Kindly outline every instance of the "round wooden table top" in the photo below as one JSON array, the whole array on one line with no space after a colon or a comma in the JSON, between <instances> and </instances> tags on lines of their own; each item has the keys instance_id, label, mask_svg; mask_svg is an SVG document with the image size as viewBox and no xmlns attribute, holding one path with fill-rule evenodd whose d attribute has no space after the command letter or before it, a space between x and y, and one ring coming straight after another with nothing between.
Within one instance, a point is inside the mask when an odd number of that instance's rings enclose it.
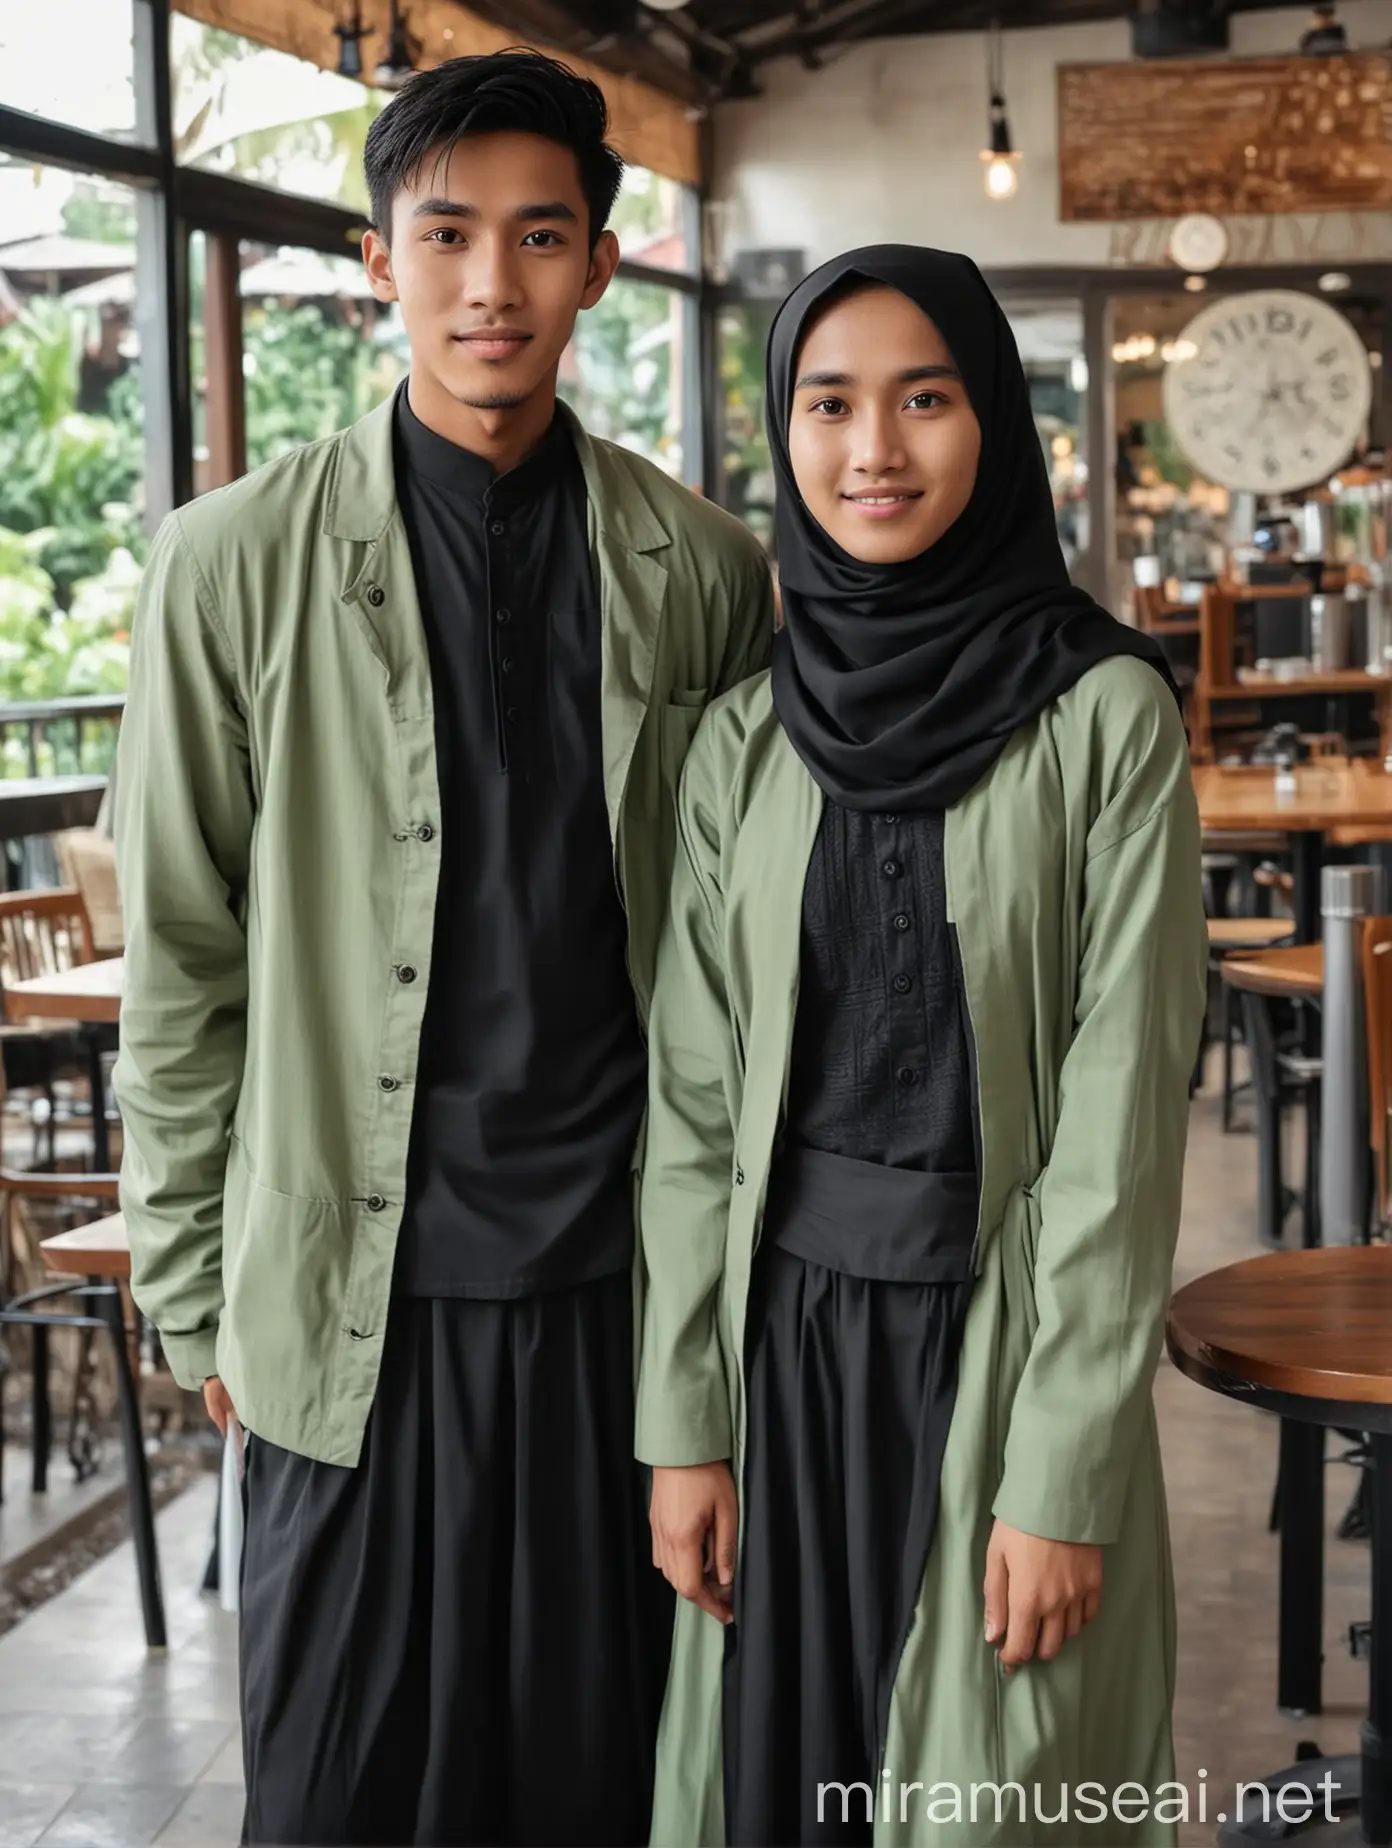
<instances>
[{"instance_id":1,"label":"round wooden table top","mask_svg":"<svg viewBox=\"0 0 1392 1848\"><path fill-rule=\"evenodd\" d=\"M1295 924L1292 918L1220 917L1208 919L1208 938L1210 947L1216 950L1250 949L1274 945L1294 936Z\"/></svg>"},{"instance_id":2,"label":"round wooden table top","mask_svg":"<svg viewBox=\"0 0 1392 1848\"><path fill-rule=\"evenodd\" d=\"M90 1276L129 1278L131 1265L128 1237L123 1214L114 1214L80 1227L54 1235L41 1241L41 1248L47 1267L54 1272Z\"/></svg>"},{"instance_id":3,"label":"round wooden table top","mask_svg":"<svg viewBox=\"0 0 1392 1848\"><path fill-rule=\"evenodd\" d=\"M1273 767L1193 766L1192 776L1204 831L1284 831L1323 832L1340 825L1392 825L1392 778L1377 767L1355 768L1340 761L1329 767L1318 760L1296 767L1293 793L1278 794Z\"/></svg>"},{"instance_id":4,"label":"round wooden table top","mask_svg":"<svg viewBox=\"0 0 1392 1848\"><path fill-rule=\"evenodd\" d=\"M1317 942L1226 955L1218 965L1219 974L1226 983L1239 990L1276 997L1320 997L1323 989L1323 944Z\"/></svg>"},{"instance_id":5,"label":"round wooden table top","mask_svg":"<svg viewBox=\"0 0 1392 1848\"><path fill-rule=\"evenodd\" d=\"M1177 1367L1200 1384L1241 1397L1246 1387L1289 1398L1392 1408L1392 1246L1311 1249L1258 1256L1203 1276L1179 1290L1171 1302L1167 1328L1168 1349ZM1391 1415L1389 1411L1376 1420L1381 1427Z\"/></svg>"}]
</instances>

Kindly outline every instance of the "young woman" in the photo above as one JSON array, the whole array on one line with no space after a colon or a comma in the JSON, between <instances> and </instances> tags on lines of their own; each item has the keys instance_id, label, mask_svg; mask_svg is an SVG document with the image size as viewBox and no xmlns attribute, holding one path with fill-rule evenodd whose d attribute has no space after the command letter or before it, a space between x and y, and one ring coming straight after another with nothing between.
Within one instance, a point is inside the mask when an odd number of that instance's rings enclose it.
<instances>
[{"instance_id":1,"label":"young woman","mask_svg":"<svg viewBox=\"0 0 1392 1848\"><path fill-rule=\"evenodd\" d=\"M770 340L768 401L784 618L771 669L714 703L696 735L681 791L676 885L651 1019L651 1096L640 1222L646 1284L637 1449L652 1468L654 1559L682 1594L660 1755L654 1843L1168 1843L1179 1811L1171 1764L1172 1603L1162 1482L1151 1398L1179 1211L1188 1093L1205 993L1198 827L1181 718L1158 651L1068 584L1022 366L1003 313L965 257L885 246L851 253L816 272L782 306Z\"/></svg>"}]
</instances>

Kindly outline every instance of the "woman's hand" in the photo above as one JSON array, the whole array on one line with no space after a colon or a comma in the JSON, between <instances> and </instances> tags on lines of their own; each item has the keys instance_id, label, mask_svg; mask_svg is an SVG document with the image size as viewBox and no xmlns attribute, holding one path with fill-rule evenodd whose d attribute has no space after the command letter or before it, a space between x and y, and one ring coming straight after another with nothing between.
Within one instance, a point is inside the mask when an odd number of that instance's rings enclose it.
<instances>
[{"instance_id":1,"label":"woman's hand","mask_svg":"<svg viewBox=\"0 0 1392 1848\"><path fill-rule=\"evenodd\" d=\"M1032 1658L1053 1660L1065 1639L1077 1636L1099 1610L1103 1571L1102 1547L1051 1540L1030 1535L997 1520L988 1543L985 1582L985 1636L988 1644L998 1646L999 1658L1007 1672Z\"/></svg>"},{"instance_id":2,"label":"woman's hand","mask_svg":"<svg viewBox=\"0 0 1392 1848\"><path fill-rule=\"evenodd\" d=\"M733 1620L731 1603L736 1551L738 1513L735 1486L729 1464L724 1461L688 1467L654 1467L650 1510L654 1562L676 1591L724 1624Z\"/></svg>"}]
</instances>

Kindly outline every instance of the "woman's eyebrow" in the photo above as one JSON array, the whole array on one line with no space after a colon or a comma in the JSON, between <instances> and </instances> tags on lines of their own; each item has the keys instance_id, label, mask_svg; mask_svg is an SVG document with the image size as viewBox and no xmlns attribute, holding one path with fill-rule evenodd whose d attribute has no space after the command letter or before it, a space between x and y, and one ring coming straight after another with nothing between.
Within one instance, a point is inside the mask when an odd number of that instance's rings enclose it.
<instances>
[{"instance_id":1,"label":"woman's eyebrow","mask_svg":"<svg viewBox=\"0 0 1392 1848\"><path fill-rule=\"evenodd\" d=\"M928 380L944 378L961 382L961 374L954 366L943 364L932 364L908 368L895 375L895 383L902 385ZM854 376L846 372L808 372L797 379L794 390L799 391L809 388L827 388L846 387L855 383Z\"/></svg>"}]
</instances>

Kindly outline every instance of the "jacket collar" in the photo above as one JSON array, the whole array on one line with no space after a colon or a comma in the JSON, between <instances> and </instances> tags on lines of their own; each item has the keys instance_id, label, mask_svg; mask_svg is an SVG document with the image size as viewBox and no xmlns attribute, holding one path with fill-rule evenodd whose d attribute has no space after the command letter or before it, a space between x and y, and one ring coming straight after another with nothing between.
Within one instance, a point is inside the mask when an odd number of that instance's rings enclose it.
<instances>
[{"instance_id":1,"label":"jacket collar","mask_svg":"<svg viewBox=\"0 0 1392 1848\"><path fill-rule=\"evenodd\" d=\"M373 543L381 538L397 510L393 438L393 401L391 397L340 435L324 519L324 531L332 537ZM657 552L671 545L671 535L649 498L642 477L622 450L591 438L569 407L558 402L559 414L566 420L577 449L598 534L635 554Z\"/></svg>"}]
</instances>

